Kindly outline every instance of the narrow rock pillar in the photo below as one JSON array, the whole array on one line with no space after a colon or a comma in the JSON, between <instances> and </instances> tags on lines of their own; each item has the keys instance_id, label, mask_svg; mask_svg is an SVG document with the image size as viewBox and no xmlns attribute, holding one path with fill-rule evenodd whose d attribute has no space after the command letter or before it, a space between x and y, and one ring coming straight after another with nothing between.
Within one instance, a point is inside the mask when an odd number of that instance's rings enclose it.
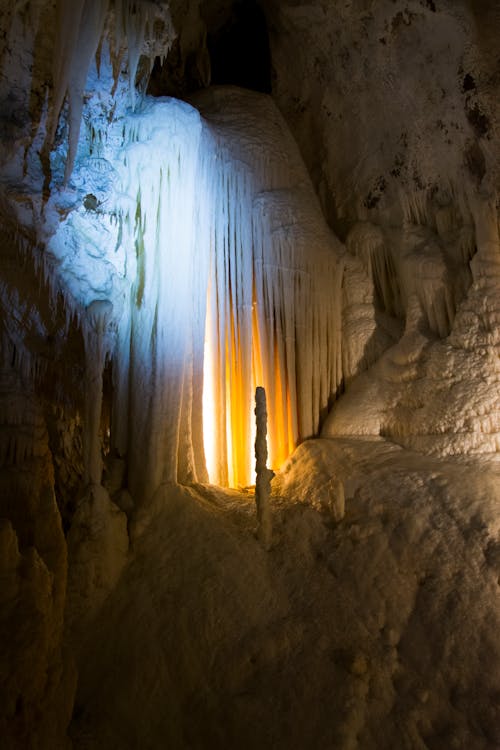
<instances>
[{"instance_id":1,"label":"narrow rock pillar","mask_svg":"<svg viewBox=\"0 0 500 750\"><path fill-rule=\"evenodd\" d=\"M266 395L264 387L257 387L255 394L256 436L255 440L256 474L255 501L256 499L258 526L258 537L266 549L270 547L272 534L272 525L269 499L271 491L270 483L275 473L267 467L268 452L267 447L267 420Z\"/></svg>"},{"instance_id":2,"label":"narrow rock pillar","mask_svg":"<svg viewBox=\"0 0 500 750\"><path fill-rule=\"evenodd\" d=\"M101 442L99 435L103 393L103 373L106 356L106 332L113 310L112 303L107 300L96 300L87 307L85 339L85 414L83 438L84 458L84 485L100 485L102 476Z\"/></svg>"}]
</instances>

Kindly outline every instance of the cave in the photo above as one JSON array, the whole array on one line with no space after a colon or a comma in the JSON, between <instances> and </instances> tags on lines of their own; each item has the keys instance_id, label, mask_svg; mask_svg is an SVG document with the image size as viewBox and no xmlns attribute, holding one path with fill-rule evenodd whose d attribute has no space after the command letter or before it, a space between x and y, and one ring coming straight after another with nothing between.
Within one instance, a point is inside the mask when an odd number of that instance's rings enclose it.
<instances>
[{"instance_id":1,"label":"cave","mask_svg":"<svg viewBox=\"0 0 500 750\"><path fill-rule=\"evenodd\" d=\"M230 10L229 19L219 28L207 31L207 45L210 58L211 85L233 85L271 94L271 63L267 28L264 14L255 0L237 0Z\"/></svg>"},{"instance_id":2,"label":"cave","mask_svg":"<svg viewBox=\"0 0 500 750\"><path fill-rule=\"evenodd\" d=\"M0 262L0 747L10 750L161 750L300 750L322 748L329 750L498 750L500 743L500 186L498 7L497 1L348 0L99 0L0 2L0 213L2 232Z\"/></svg>"}]
</instances>

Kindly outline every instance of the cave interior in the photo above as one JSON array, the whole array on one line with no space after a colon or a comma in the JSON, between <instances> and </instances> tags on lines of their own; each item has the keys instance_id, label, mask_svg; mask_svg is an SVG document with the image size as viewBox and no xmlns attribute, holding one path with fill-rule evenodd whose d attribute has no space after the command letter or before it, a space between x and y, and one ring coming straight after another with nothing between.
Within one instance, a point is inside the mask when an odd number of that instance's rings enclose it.
<instances>
[{"instance_id":1,"label":"cave interior","mask_svg":"<svg viewBox=\"0 0 500 750\"><path fill-rule=\"evenodd\" d=\"M0 745L7 750L179 749L496 750L500 747L500 142L499 3L495 0L96 0L0 1L0 621Z\"/></svg>"}]
</instances>

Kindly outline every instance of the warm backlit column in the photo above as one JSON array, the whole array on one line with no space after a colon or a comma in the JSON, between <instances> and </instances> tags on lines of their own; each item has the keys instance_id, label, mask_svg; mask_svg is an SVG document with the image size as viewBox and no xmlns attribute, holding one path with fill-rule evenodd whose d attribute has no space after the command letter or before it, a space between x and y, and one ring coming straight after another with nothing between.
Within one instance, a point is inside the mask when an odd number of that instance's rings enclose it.
<instances>
[{"instance_id":1,"label":"warm backlit column","mask_svg":"<svg viewBox=\"0 0 500 750\"><path fill-rule=\"evenodd\" d=\"M237 117L217 109L216 114L222 121L213 130L216 147L212 263L205 345L205 449L214 467L209 472L211 480L236 486L252 483L252 416L251 395L256 383L264 386L271 405L268 428L270 464L275 468L281 465L300 440L318 433L321 417L337 389L342 373L330 365L338 362L337 348L340 344L340 292L337 244L325 224L309 183L304 180L302 166L283 155L294 146L287 142L280 121L259 117L250 125L247 114ZM260 131L258 140L252 126Z\"/></svg>"}]
</instances>

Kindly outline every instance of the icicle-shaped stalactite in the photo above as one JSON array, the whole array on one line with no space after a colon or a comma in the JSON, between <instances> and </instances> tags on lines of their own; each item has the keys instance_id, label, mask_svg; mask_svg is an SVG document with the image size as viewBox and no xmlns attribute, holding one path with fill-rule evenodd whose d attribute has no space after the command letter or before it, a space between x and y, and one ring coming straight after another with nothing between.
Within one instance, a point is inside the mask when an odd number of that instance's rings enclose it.
<instances>
[{"instance_id":1,"label":"icicle-shaped stalactite","mask_svg":"<svg viewBox=\"0 0 500 750\"><path fill-rule=\"evenodd\" d=\"M154 106L150 103L129 120L121 170L124 194L136 197L132 206L126 198L123 205L125 241L135 247L135 280L132 291L129 330L125 324L121 326L117 380L122 390L128 390L129 413L126 443L129 462L129 484L136 497L149 496L161 482L190 481L204 477L203 464L193 447L201 444L201 410L202 354L206 290L209 254L204 235L196 231L195 217L203 215L202 179L198 171L201 122L198 113L186 104L159 102ZM119 440L123 449L123 434Z\"/></svg>"},{"instance_id":2,"label":"icicle-shaped stalactite","mask_svg":"<svg viewBox=\"0 0 500 750\"><path fill-rule=\"evenodd\" d=\"M159 4L149 0L138 3L130 0L78 0L70 3L63 0L57 0L55 9L56 33L53 72L53 90L46 144L50 150L53 145L60 114L66 97L68 97L68 144L64 179L67 184L73 170L78 148L85 94L92 93L87 109L97 104L98 112L102 105L102 95L107 86L115 92L121 74L128 80L130 105L134 108L136 103L136 78L141 54L148 60L150 70L156 56L165 56L175 36L171 21L168 4ZM111 57L110 61L114 77L114 85L108 86L109 82L99 84L94 78L100 79L101 54L103 45ZM126 50L128 68L123 75L122 62ZM103 44L103 31L108 20L108 39ZM94 57L96 57L96 68L89 77L89 70ZM115 100L108 115L113 118L117 104ZM124 105L118 101L118 110Z\"/></svg>"},{"instance_id":3,"label":"icicle-shaped stalactite","mask_svg":"<svg viewBox=\"0 0 500 750\"><path fill-rule=\"evenodd\" d=\"M311 195L304 191L284 190L261 194L256 200L254 209L255 263L255 305L259 350L256 360L262 364L262 379L273 407L273 416L270 420L269 433L271 464L279 467L300 440L316 434L342 379L341 352L341 293L342 271L332 238Z\"/></svg>"},{"instance_id":4,"label":"icicle-shaped stalactite","mask_svg":"<svg viewBox=\"0 0 500 750\"><path fill-rule=\"evenodd\" d=\"M155 58L158 57L163 61L167 55L173 41L177 35L172 24L169 2L158 2L154 0L143 0L139 2L132 0L114 0L115 22L115 32L118 42L127 47L129 87L131 107L135 107L137 96L135 84L141 56L147 59L149 75Z\"/></svg>"},{"instance_id":5,"label":"icicle-shaped stalactite","mask_svg":"<svg viewBox=\"0 0 500 750\"><path fill-rule=\"evenodd\" d=\"M217 423L211 481L244 486L253 480L251 461L253 387L264 385L273 408L269 415L269 446L271 465L278 467L300 440L316 433L342 378L340 342L341 280L338 246L325 224L296 148L280 116L269 98L225 88L197 98L217 145L214 218L208 307L206 351L213 364L210 390L205 400L214 405Z\"/></svg>"},{"instance_id":6,"label":"icicle-shaped stalactite","mask_svg":"<svg viewBox=\"0 0 500 750\"><path fill-rule=\"evenodd\" d=\"M258 384L267 388L274 411L269 416L270 458L276 467L300 439L315 433L341 379L340 356L340 282L338 247L325 227L298 150L270 97L226 87L199 98L207 122L187 103L136 96L134 113L123 90L129 82L133 94L141 54L150 59L165 53L174 36L167 3L98 0L54 1L55 43L52 92L47 103L47 120L40 129L42 161L29 192L38 196L29 209L14 198L21 224L37 227L29 252L38 243L41 269L50 290L52 308L60 293L67 317L83 330L86 345L85 482L101 482L99 434L102 392L102 371L108 346L99 311L110 318L116 341L111 356L114 392L110 439L114 455L127 460L129 488L138 503L145 502L162 482L206 480L203 432L203 393L208 394L215 423L211 431L215 468L210 478L223 484L246 485L252 481L253 391ZM64 171L69 188L53 189ZM210 365L204 389L204 358ZM58 140L68 133L69 143Z\"/></svg>"},{"instance_id":7,"label":"icicle-shaped stalactite","mask_svg":"<svg viewBox=\"0 0 500 750\"><path fill-rule=\"evenodd\" d=\"M407 314L407 301L416 295L425 322L432 331L441 337L446 337L450 332L458 304L465 295L470 279L468 262L473 252L470 229L463 225L460 212L453 206L449 207L445 216L443 208L435 209L436 217L431 212L431 202L427 194L408 198L406 206L407 224L401 229L383 229L368 222L359 222L352 227L347 238L347 247L352 254L361 260L368 276L373 281L376 308L388 315L404 321ZM435 217L441 233L421 224L413 223L409 219L432 222ZM463 263L456 260L456 244L462 248Z\"/></svg>"},{"instance_id":8,"label":"icicle-shaped stalactite","mask_svg":"<svg viewBox=\"0 0 500 750\"><path fill-rule=\"evenodd\" d=\"M252 404L252 278L251 187L240 171L242 166L230 160L225 153L215 163L216 169L213 214L214 226L209 305L210 309L209 319L213 327L211 345L215 391L212 397L218 414L216 432L216 453L219 472L216 481L233 486L250 483L249 460L251 453L251 438L250 419Z\"/></svg>"},{"instance_id":9,"label":"icicle-shaped stalactite","mask_svg":"<svg viewBox=\"0 0 500 750\"><path fill-rule=\"evenodd\" d=\"M347 240L347 247L352 254L361 259L368 275L373 281L378 305L390 315L403 318L405 313L404 305L401 298L401 292L393 258L389 244L385 242L383 234L380 228L368 222L359 222L350 230Z\"/></svg>"},{"instance_id":10,"label":"icicle-shaped stalactite","mask_svg":"<svg viewBox=\"0 0 500 750\"><path fill-rule=\"evenodd\" d=\"M262 384L270 395L269 444L271 465L277 468L301 439L316 434L342 379L340 332L342 267L340 246L326 227L295 144L270 98L229 88L208 93L206 123L191 105L173 100L142 100L137 108L109 127L95 171L89 158L78 161L73 180L84 200L64 217L48 243L54 263L54 278L64 279L67 300L74 310L85 310L92 300L107 298L113 303L113 325L117 333L112 368L114 389L110 439L113 455L128 460L128 486L137 503L147 501L162 482L206 481L205 450L210 456L210 480L222 484L247 485L253 481L253 391ZM90 434L95 435L96 415L88 412ZM101 472L92 471L92 482Z\"/></svg>"},{"instance_id":11,"label":"icicle-shaped stalactite","mask_svg":"<svg viewBox=\"0 0 500 750\"><path fill-rule=\"evenodd\" d=\"M54 92L48 138L52 145L59 116L66 94L69 98L69 138L65 172L65 182L70 178L76 156L83 108L83 97L90 63L96 52L101 37L108 6L108 0L79 0L69 3L64 0L58 0L56 9L57 17L56 53L54 57Z\"/></svg>"}]
</instances>

